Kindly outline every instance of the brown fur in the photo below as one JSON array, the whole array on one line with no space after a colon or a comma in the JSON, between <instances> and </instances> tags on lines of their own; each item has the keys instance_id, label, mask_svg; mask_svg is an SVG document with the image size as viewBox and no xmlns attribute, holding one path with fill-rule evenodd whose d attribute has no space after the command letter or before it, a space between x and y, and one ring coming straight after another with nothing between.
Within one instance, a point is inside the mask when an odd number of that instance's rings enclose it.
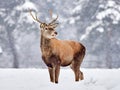
<instances>
[{"instance_id":1,"label":"brown fur","mask_svg":"<svg viewBox=\"0 0 120 90\"><path fill-rule=\"evenodd\" d=\"M48 66L51 82L59 83L58 82L59 73L60 69L60 66L66 66L70 65L72 70L74 71L75 75L75 80L78 81L79 81L80 78L82 80L83 78L83 74L79 69L81 64L83 60L83 58L85 54L85 47L81 44L79 42L71 41L64 40L60 40L53 38L54 39L49 39L42 37L41 38L41 46L42 54L42 58L47 66Z\"/></svg>"}]
</instances>

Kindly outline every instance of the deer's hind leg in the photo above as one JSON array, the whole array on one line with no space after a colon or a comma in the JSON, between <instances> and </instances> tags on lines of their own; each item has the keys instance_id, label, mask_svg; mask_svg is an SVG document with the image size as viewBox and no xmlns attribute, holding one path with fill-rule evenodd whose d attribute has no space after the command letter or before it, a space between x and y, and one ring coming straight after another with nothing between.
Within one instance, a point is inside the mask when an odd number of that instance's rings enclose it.
<instances>
[{"instance_id":1,"label":"deer's hind leg","mask_svg":"<svg viewBox=\"0 0 120 90\"><path fill-rule=\"evenodd\" d=\"M82 52L78 58L80 63L80 66L82 62L85 55L85 47ZM80 80L83 80L84 78L83 71L82 73L79 69L79 74Z\"/></svg>"},{"instance_id":2,"label":"deer's hind leg","mask_svg":"<svg viewBox=\"0 0 120 90\"><path fill-rule=\"evenodd\" d=\"M79 81L80 77L79 73L80 75L80 70L79 69L80 65L75 61L72 61L71 65L70 66L73 71L75 75L75 81Z\"/></svg>"},{"instance_id":3,"label":"deer's hind leg","mask_svg":"<svg viewBox=\"0 0 120 90\"><path fill-rule=\"evenodd\" d=\"M74 58L74 59L71 64L71 69L74 71L75 75L75 81L79 81L79 79L82 80L84 79L83 72L80 71L80 67L84 57L85 53L84 49L82 53L78 53Z\"/></svg>"},{"instance_id":4,"label":"deer's hind leg","mask_svg":"<svg viewBox=\"0 0 120 90\"><path fill-rule=\"evenodd\" d=\"M84 79L83 72L80 71L80 64L77 62L73 61L71 65L70 66L73 71L75 75L75 81L83 80Z\"/></svg>"}]
</instances>

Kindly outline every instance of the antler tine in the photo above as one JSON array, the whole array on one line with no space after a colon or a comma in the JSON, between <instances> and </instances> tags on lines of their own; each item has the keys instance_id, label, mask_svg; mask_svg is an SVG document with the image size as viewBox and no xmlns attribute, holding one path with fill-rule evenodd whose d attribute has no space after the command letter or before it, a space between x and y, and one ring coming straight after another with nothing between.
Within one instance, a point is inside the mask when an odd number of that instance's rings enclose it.
<instances>
[{"instance_id":1,"label":"antler tine","mask_svg":"<svg viewBox=\"0 0 120 90\"><path fill-rule=\"evenodd\" d=\"M52 10L50 8L49 12L51 20L52 18Z\"/></svg>"},{"instance_id":2,"label":"antler tine","mask_svg":"<svg viewBox=\"0 0 120 90\"><path fill-rule=\"evenodd\" d=\"M29 9L30 14L34 20L40 23L42 23L37 17L37 13L36 15L36 19L33 15L31 9Z\"/></svg>"},{"instance_id":3,"label":"antler tine","mask_svg":"<svg viewBox=\"0 0 120 90\"><path fill-rule=\"evenodd\" d=\"M58 14L57 17L50 22L49 25L52 25L58 18Z\"/></svg>"},{"instance_id":4,"label":"antler tine","mask_svg":"<svg viewBox=\"0 0 120 90\"><path fill-rule=\"evenodd\" d=\"M58 16L57 14L57 18L54 19L48 24L51 25L57 20ZM49 13L52 20L52 10L49 10Z\"/></svg>"}]
</instances>

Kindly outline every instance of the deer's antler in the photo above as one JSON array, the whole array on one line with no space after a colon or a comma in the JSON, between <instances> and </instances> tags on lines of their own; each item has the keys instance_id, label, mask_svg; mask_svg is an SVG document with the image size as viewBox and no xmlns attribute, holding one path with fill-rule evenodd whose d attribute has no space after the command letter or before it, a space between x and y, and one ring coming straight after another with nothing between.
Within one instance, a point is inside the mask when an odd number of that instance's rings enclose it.
<instances>
[{"instance_id":1,"label":"deer's antler","mask_svg":"<svg viewBox=\"0 0 120 90\"><path fill-rule=\"evenodd\" d=\"M50 22L49 25L50 25L54 24L57 19L58 19L58 14L57 17Z\"/></svg>"},{"instance_id":2,"label":"deer's antler","mask_svg":"<svg viewBox=\"0 0 120 90\"><path fill-rule=\"evenodd\" d=\"M41 23L42 23L38 18L36 13L36 17L33 16L32 11L33 10L29 9L29 12L33 19L38 22Z\"/></svg>"},{"instance_id":3,"label":"deer's antler","mask_svg":"<svg viewBox=\"0 0 120 90\"><path fill-rule=\"evenodd\" d=\"M50 26L54 25L58 25L59 24L54 22L58 19L58 14L57 17L50 22L49 24ZM49 10L49 12L52 20L52 10Z\"/></svg>"}]
</instances>

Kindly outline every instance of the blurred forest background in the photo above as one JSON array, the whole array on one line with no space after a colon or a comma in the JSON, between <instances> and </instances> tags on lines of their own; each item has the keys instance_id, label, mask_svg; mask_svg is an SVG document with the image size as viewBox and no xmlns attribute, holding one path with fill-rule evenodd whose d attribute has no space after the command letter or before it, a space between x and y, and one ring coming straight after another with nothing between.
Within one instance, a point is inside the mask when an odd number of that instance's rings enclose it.
<instances>
[{"instance_id":1,"label":"blurred forest background","mask_svg":"<svg viewBox=\"0 0 120 90\"><path fill-rule=\"evenodd\" d=\"M58 34L57 38L62 39L74 40L78 41L82 43L86 46L87 50L86 55L82 64L83 69L84 68L120 68L120 0L0 0L0 68L44 68L46 67L41 58L40 45L40 35L39 24L35 22L33 20L28 12L28 8L32 9L34 13L37 13L39 18L41 21L50 22L50 16L48 11L51 9L53 12L53 16L59 15L58 21L59 25L56 29L59 35Z\"/></svg>"}]
</instances>

